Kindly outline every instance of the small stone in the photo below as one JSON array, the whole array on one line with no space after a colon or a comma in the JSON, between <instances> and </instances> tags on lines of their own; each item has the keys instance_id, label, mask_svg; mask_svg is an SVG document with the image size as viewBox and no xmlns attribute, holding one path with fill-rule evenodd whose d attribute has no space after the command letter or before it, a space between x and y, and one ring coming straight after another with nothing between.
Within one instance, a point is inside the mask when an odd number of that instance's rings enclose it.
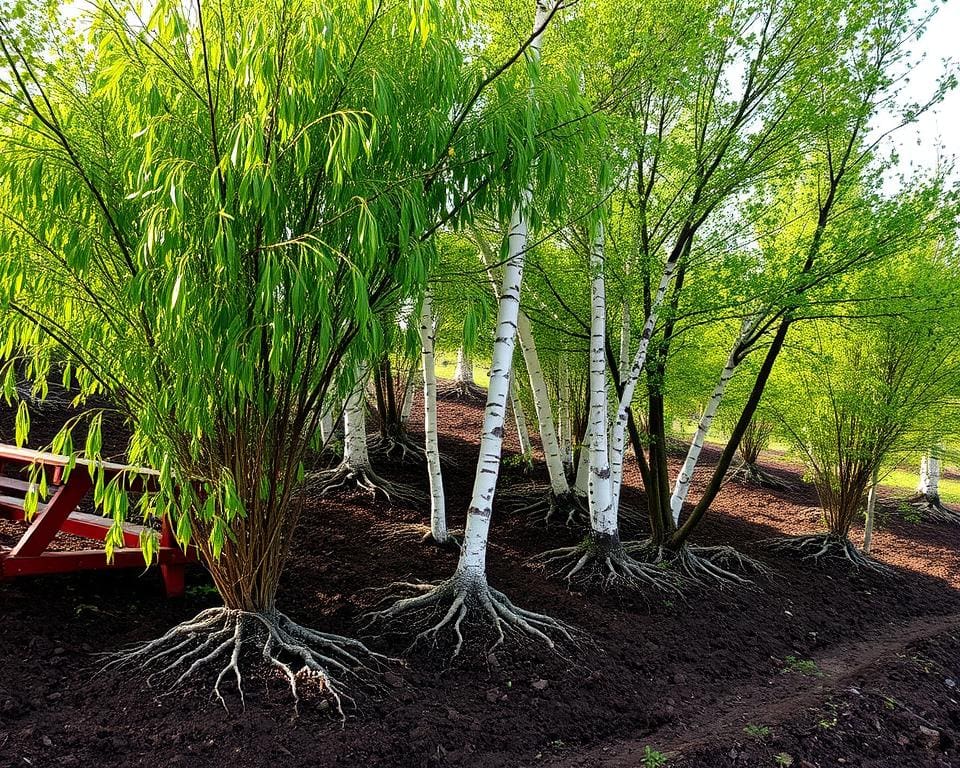
<instances>
[{"instance_id":1,"label":"small stone","mask_svg":"<svg viewBox=\"0 0 960 768\"><path fill-rule=\"evenodd\" d=\"M920 736L919 741L921 745L929 749L935 749L939 747L941 738L939 731L920 725L919 730Z\"/></svg>"},{"instance_id":2,"label":"small stone","mask_svg":"<svg viewBox=\"0 0 960 768\"><path fill-rule=\"evenodd\" d=\"M56 656L60 656L66 653L65 648L59 646L54 648L53 653Z\"/></svg>"},{"instance_id":3,"label":"small stone","mask_svg":"<svg viewBox=\"0 0 960 768\"><path fill-rule=\"evenodd\" d=\"M54 746L52 741L48 736L44 735L41 739L42 744L46 747L50 747Z\"/></svg>"},{"instance_id":4,"label":"small stone","mask_svg":"<svg viewBox=\"0 0 960 768\"><path fill-rule=\"evenodd\" d=\"M897 745L904 747L910 745L910 739L905 735L900 735L897 739Z\"/></svg>"},{"instance_id":5,"label":"small stone","mask_svg":"<svg viewBox=\"0 0 960 768\"><path fill-rule=\"evenodd\" d=\"M383 679L386 684L394 688L400 688L403 683L402 678L395 674L391 672L387 672L383 675Z\"/></svg>"},{"instance_id":6,"label":"small stone","mask_svg":"<svg viewBox=\"0 0 960 768\"><path fill-rule=\"evenodd\" d=\"M814 764L809 761L805 760L801 760L799 764L798 763L798 768L818 768Z\"/></svg>"},{"instance_id":7,"label":"small stone","mask_svg":"<svg viewBox=\"0 0 960 768\"><path fill-rule=\"evenodd\" d=\"M497 702L500 697L500 693L498 689L491 689L486 692L486 698L488 702L493 703Z\"/></svg>"},{"instance_id":8,"label":"small stone","mask_svg":"<svg viewBox=\"0 0 960 768\"><path fill-rule=\"evenodd\" d=\"M956 681L950 678L946 678L948 679L945 679L945 685L950 688L955 688L956 686Z\"/></svg>"},{"instance_id":9,"label":"small stone","mask_svg":"<svg viewBox=\"0 0 960 768\"><path fill-rule=\"evenodd\" d=\"M62 698L62 692L54 692L47 695L47 701L56 701Z\"/></svg>"},{"instance_id":10,"label":"small stone","mask_svg":"<svg viewBox=\"0 0 960 768\"><path fill-rule=\"evenodd\" d=\"M487 657L487 661L488 665L494 668L499 668L499 662L497 657L495 653L490 653Z\"/></svg>"},{"instance_id":11,"label":"small stone","mask_svg":"<svg viewBox=\"0 0 960 768\"><path fill-rule=\"evenodd\" d=\"M323 699L319 704L319 709L322 711L326 711L330 709L330 701L327 699Z\"/></svg>"},{"instance_id":12,"label":"small stone","mask_svg":"<svg viewBox=\"0 0 960 768\"><path fill-rule=\"evenodd\" d=\"M532 687L536 690L542 691L546 689L549 685L548 681L543 679L539 679L532 682Z\"/></svg>"}]
</instances>

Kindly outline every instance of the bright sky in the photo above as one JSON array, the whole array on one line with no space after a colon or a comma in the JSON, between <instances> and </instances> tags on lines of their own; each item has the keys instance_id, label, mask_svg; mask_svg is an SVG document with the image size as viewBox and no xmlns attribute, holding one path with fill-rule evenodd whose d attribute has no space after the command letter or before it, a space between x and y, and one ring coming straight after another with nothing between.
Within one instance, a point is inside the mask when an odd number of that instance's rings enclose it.
<instances>
[{"instance_id":1,"label":"bright sky","mask_svg":"<svg viewBox=\"0 0 960 768\"><path fill-rule=\"evenodd\" d=\"M960 90L954 88L940 105L920 117L917 123L901 129L893 140L900 154L900 170L906 174L917 168L933 168L939 159L960 158ZM916 48L926 58L912 71L906 97L914 102L925 102L929 97L946 68L944 60L950 60L955 67L960 61L960 0L946 0ZM960 179L960 171L954 170L954 177Z\"/></svg>"}]
</instances>

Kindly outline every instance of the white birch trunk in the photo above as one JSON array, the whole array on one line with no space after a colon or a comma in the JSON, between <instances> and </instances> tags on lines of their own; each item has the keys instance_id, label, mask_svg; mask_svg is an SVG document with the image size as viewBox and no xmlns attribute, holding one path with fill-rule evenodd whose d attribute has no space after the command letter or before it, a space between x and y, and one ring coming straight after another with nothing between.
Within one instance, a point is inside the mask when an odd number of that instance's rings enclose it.
<instances>
[{"instance_id":1,"label":"white birch trunk","mask_svg":"<svg viewBox=\"0 0 960 768\"><path fill-rule=\"evenodd\" d=\"M878 483L878 471L874 470L868 494L866 506L866 517L865 521L863 549L864 554L869 555L871 551L872 539L875 515L875 507Z\"/></svg>"},{"instance_id":2,"label":"white birch trunk","mask_svg":"<svg viewBox=\"0 0 960 768\"><path fill-rule=\"evenodd\" d=\"M939 485L941 474L941 464L940 459L929 453L921 459L920 479L917 491L929 499L939 499Z\"/></svg>"},{"instance_id":3,"label":"white birch trunk","mask_svg":"<svg viewBox=\"0 0 960 768\"><path fill-rule=\"evenodd\" d=\"M474 373L472 357L470 353L461 345L458 350L457 364L456 366L454 380L456 384L466 386L474 386Z\"/></svg>"},{"instance_id":4,"label":"white birch trunk","mask_svg":"<svg viewBox=\"0 0 960 768\"><path fill-rule=\"evenodd\" d=\"M370 468L370 462L368 454L365 415L365 399L364 395L366 375L366 370L362 365L358 371L357 383L347 399L344 411L344 461L351 469Z\"/></svg>"},{"instance_id":5,"label":"white birch trunk","mask_svg":"<svg viewBox=\"0 0 960 768\"><path fill-rule=\"evenodd\" d=\"M719 380L700 418L696 432L691 442L687 455L676 480L670 502L674 524L678 523L683 504L689 492L694 472L706 438L730 381L740 360L739 358L744 340L752 327L752 320L748 320L744 323L724 366Z\"/></svg>"},{"instance_id":6,"label":"white birch trunk","mask_svg":"<svg viewBox=\"0 0 960 768\"><path fill-rule=\"evenodd\" d=\"M513 373L511 370L511 380L509 386L509 395L511 408L514 416L521 452L529 461L532 454L532 446L522 402L516 391L513 381Z\"/></svg>"},{"instance_id":7,"label":"white birch trunk","mask_svg":"<svg viewBox=\"0 0 960 768\"><path fill-rule=\"evenodd\" d=\"M435 370L434 341L435 329L432 310L432 294L428 287L425 293L422 304L419 326L422 350L425 451L431 497L431 508L430 527L434 541L441 544L446 542L448 538L445 510L445 498L443 486L437 426L437 387ZM413 379L412 372L409 378Z\"/></svg>"},{"instance_id":8,"label":"white birch trunk","mask_svg":"<svg viewBox=\"0 0 960 768\"><path fill-rule=\"evenodd\" d=\"M521 287L528 235L525 211L532 200L532 190L527 188L512 215L508 237L508 260L503 271L491 368L478 463L457 571L458 577L486 580L486 553L492 507L501 461L507 395L516 339ZM529 48L532 58L539 59L543 31L556 5L542 0L537 0L533 36Z\"/></svg>"},{"instance_id":9,"label":"white birch trunk","mask_svg":"<svg viewBox=\"0 0 960 768\"><path fill-rule=\"evenodd\" d=\"M613 541L618 535L617 510L614 504L609 456L607 386L605 346L606 340L606 312L604 266L604 238L602 225L600 226L591 250L590 265L592 274L591 289L590 405L590 424L592 435L589 444L589 505L592 532Z\"/></svg>"},{"instance_id":10,"label":"white birch trunk","mask_svg":"<svg viewBox=\"0 0 960 768\"><path fill-rule=\"evenodd\" d=\"M571 416L569 371L567 366L561 361L561 376L560 399L558 412L561 425L560 429L561 457L564 468L567 473L572 469L573 463L572 422Z\"/></svg>"},{"instance_id":11,"label":"white birch trunk","mask_svg":"<svg viewBox=\"0 0 960 768\"><path fill-rule=\"evenodd\" d=\"M519 208L512 215L509 236L509 259L504 270L499 303L497 324L481 440L480 452L457 573L477 577L485 576L485 560L492 506L500 467L507 397L516 337L520 294L528 229L523 213Z\"/></svg>"},{"instance_id":12,"label":"white birch trunk","mask_svg":"<svg viewBox=\"0 0 960 768\"><path fill-rule=\"evenodd\" d=\"M517 331L526 368L528 372L533 401L552 491L555 496L563 496L569 493L569 486L566 477L546 383L540 363L529 319L521 309L518 314Z\"/></svg>"},{"instance_id":13,"label":"white birch trunk","mask_svg":"<svg viewBox=\"0 0 960 768\"><path fill-rule=\"evenodd\" d=\"M623 467L626 433L628 418L627 413L632 402L636 387L645 364L649 343L655 327L659 311L676 268L676 261L668 261L664 269L659 286L651 304L650 312L645 322L639 346L629 372L621 370L621 378L623 385L623 392L613 423L610 440L611 447L610 456L614 506L618 507L623 475Z\"/></svg>"}]
</instances>

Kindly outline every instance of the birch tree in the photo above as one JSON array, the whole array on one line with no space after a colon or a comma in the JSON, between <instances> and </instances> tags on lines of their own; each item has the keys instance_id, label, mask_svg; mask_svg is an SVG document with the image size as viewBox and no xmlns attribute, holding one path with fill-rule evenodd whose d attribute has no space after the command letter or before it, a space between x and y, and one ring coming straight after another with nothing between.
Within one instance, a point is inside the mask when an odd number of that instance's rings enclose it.
<instances>
[{"instance_id":1,"label":"birch tree","mask_svg":"<svg viewBox=\"0 0 960 768\"><path fill-rule=\"evenodd\" d=\"M606 303L604 253L604 228L601 220L591 243L589 261L591 280L590 392L589 453L586 464L588 475L589 531L585 539L578 545L546 551L536 559L549 573L561 576L569 583L585 587L620 588L633 590L651 587L661 589L673 587L673 579L656 566L635 560L625 550L620 538L617 502L614 496L614 480L610 466L608 405Z\"/></svg>"},{"instance_id":2,"label":"birch tree","mask_svg":"<svg viewBox=\"0 0 960 768\"><path fill-rule=\"evenodd\" d=\"M507 596L490 586L487 579L486 564L487 547L501 457L508 391L516 338L521 289L534 193L533 187L527 182L512 212L506 242L506 256L499 293L497 321L479 456L458 564L451 578L437 585L421 585L413 596L403 598L371 615L371 621L390 627L403 622L414 637L413 644L423 641L437 642L444 630L453 634L453 656L459 655L465 640L462 628L479 624L491 627L495 637L494 648L512 638L522 641L536 640L553 649L558 638L569 643L575 640L573 630L553 618L514 605ZM537 0L529 55L535 72L539 60L543 34L551 20L560 8L559 3ZM536 101L531 85L530 102Z\"/></svg>"}]
</instances>

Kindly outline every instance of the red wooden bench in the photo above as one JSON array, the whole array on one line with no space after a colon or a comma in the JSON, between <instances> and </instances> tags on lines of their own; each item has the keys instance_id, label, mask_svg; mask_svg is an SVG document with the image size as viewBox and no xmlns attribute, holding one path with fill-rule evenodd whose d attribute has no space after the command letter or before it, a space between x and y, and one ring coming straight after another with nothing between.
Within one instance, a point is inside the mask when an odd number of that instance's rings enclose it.
<instances>
[{"instance_id":1,"label":"red wooden bench","mask_svg":"<svg viewBox=\"0 0 960 768\"><path fill-rule=\"evenodd\" d=\"M88 549L77 551L48 551L49 546L59 531L103 542L113 522L110 518L78 511L77 507L92 488L88 461L78 460L64 482L64 471L69 462L69 457L0 444L0 518L26 521L25 498L30 489L27 472L30 466L40 466L45 474L48 487L48 499L40 501L28 528L13 549L0 548L0 581L23 575L59 573L96 569L146 567L139 544L143 526L128 523L123 526L124 547L114 548L112 561L108 562L104 549ZM167 521L163 519L158 559L167 596L183 596L185 565L196 560L192 553L185 553L177 544ZM153 470L136 468L128 487L135 491L138 483L146 491L156 482L157 473ZM132 469L128 466L103 462L96 466L103 469L106 481Z\"/></svg>"}]
</instances>

